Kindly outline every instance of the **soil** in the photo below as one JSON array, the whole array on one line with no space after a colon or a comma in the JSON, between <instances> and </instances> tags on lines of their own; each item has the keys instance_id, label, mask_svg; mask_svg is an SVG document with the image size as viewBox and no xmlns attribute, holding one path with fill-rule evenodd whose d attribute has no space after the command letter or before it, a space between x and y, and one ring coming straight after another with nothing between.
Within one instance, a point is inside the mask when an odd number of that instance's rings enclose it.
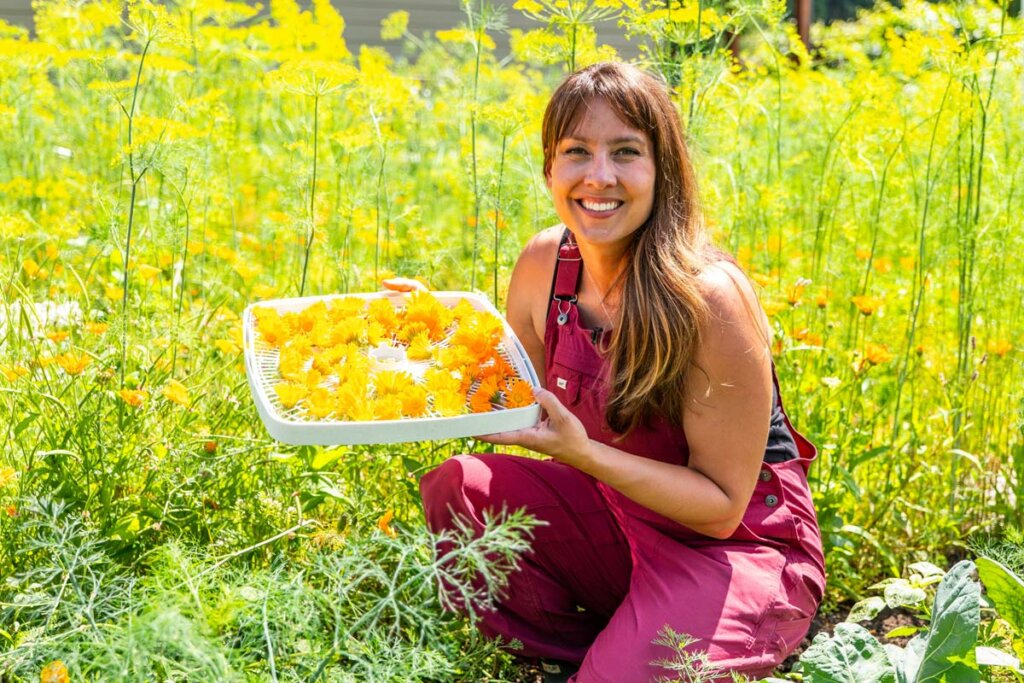
<instances>
[{"instance_id":1,"label":"soil","mask_svg":"<svg viewBox=\"0 0 1024 683\"><path fill-rule=\"evenodd\" d=\"M909 626L922 627L927 623L907 610L885 608L871 621L860 623L883 644L888 643L904 647L913 636L887 638L886 634L898 628ZM825 614L817 614L812 621L808 634L794 652L779 667L778 672L788 672L798 660L801 653L809 646L816 635L822 632L831 635L836 625L846 620L845 616L849 613L850 605L840 606L837 611ZM532 664L523 664L514 683L543 683L543 677L539 668Z\"/></svg>"}]
</instances>

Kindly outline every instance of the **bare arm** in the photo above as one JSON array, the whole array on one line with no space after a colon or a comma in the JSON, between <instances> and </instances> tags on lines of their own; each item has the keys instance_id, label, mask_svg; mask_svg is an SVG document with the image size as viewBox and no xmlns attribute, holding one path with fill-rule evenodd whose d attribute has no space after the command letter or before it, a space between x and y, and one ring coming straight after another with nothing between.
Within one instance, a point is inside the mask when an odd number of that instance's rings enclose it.
<instances>
[{"instance_id":1,"label":"bare arm","mask_svg":"<svg viewBox=\"0 0 1024 683\"><path fill-rule=\"evenodd\" d=\"M673 465L634 455L588 438L581 422L549 392L539 392L538 399L549 414L548 420L534 428L489 436L494 443L514 443L548 454L597 478L648 508L708 536L724 538L732 534L740 522L752 495L767 439L771 406L771 367L760 308L750 286L736 268L724 265L708 269L702 279L712 318L703 333L703 342L694 360L697 369L688 374L686 391L690 399L683 417L690 453L688 466Z\"/></svg>"},{"instance_id":2,"label":"bare arm","mask_svg":"<svg viewBox=\"0 0 1024 683\"><path fill-rule=\"evenodd\" d=\"M537 373L541 386L545 386L545 369L544 329L546 320L548 290L550 286L561 230L560 226L542 231L533 237L526 245L518 260L511 277L508 293L506 317L527 353Z\"/></svg>"}]
</instances>

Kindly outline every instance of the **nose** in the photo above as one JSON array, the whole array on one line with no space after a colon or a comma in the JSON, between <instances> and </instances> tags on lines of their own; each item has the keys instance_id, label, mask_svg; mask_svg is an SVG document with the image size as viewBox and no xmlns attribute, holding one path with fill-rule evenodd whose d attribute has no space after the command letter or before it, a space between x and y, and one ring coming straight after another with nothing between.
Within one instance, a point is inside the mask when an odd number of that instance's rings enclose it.
<instances>
[{"instance_id":1,"label":"nose","mask_svg":"<svg viewBox=\"0 0 1024 683\"><path fill-rule=\"evenodd\" d=\"M600 188L610 187L615 185L617 181L614 164L608 154L602 152L593 154L590 163L587 168L585 179L585 183L590 186Z\"/></svg>"}]
</instances>

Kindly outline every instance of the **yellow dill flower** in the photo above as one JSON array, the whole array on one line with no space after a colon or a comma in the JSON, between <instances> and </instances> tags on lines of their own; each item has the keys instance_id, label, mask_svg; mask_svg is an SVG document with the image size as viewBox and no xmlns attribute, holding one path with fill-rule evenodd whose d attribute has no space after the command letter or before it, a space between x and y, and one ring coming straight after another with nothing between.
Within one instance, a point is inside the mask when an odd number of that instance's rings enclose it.
<instances>
[{"instance_id":1,"label":"yellow dill flower","mask_svg":"<svg viewBox=\"0 0 1024 683\"><path fill-rule=\"evenodd\" d=\"M78 375L92 362L92 358L86 353L78 354L71 352L58 355L55 359L57 364L69 375Z\"/></svg>"},{"instance_id":2,"label":"yellow dill flower","mask_svg":"<svg viewBox=\"0 0 1024 683\"><path fill-rule=\"evenodd\" d=\"M188 407L189 401L189 395L186 387L180 382L172 378L168 380L161 393L166 399L183 407Z\"/></svg>"},{"instance_id":3,"label":"yellow dill flower","mask_svg":"<svg viewBox=\"0 0 1024 683\"><path fill-rule=\"evenodd\" d=\"M148 392L144 390L134 390L125 388L118 391L118 396L129 406L137 408L142 406L148 398Z\"/></svg>"},{"instance_id":4,"label":"yellow dill flower","mask_svg":"<svg viewBox=\"0 0 1024 683\"><path fill-rule=\"evenodd\" d=\"M0 489L5 488L16 480L18 476L18 472L14 468L7 466L3 467L0 467Z\"/></svg>"}]
</instances>

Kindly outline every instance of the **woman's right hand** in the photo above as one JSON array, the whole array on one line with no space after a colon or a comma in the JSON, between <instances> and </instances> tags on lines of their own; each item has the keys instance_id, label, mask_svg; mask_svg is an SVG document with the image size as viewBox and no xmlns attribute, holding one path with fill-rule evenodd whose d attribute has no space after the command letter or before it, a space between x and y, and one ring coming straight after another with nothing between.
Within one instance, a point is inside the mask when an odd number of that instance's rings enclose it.
<instances>
[{"instance_id":1,"label":"woman's right hand","mask_svg":"<svg viewBox=\"0 0 1024 683\"><path fill-rule=\"evenodd\" d=\"M401 292L426 291L430 289L423 283L413 278L397 277L381 280L382 287L387 290Z\"/></svg>"}]
</instances>

